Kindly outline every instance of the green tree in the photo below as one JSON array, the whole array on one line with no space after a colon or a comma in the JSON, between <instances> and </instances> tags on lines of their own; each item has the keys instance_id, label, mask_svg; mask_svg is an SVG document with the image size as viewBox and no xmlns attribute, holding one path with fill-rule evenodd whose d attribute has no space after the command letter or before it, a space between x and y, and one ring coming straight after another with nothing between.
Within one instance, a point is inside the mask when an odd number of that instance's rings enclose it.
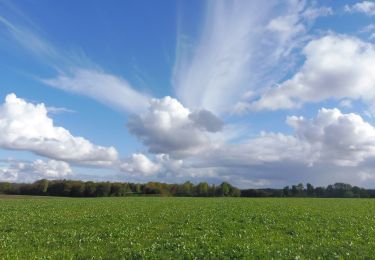
<instances>
[{"instance_id":1,"label":"green tree","mask_svg":"<svg viewBox=\"0 0 375 260\"><path fill-rule=\"evenodd\" d=\"M312 186L309 182L308 184L307 182L306 187L307 196L312 197L316 194L315 193L313 185Z\"/></svg>"},{"instance_id":2,"label":"green tree","mask_svg":"<svg viewBox=\"0 0 375 260\"><path fill-rule=\"evenodd\" d=\"M85 183L85 190L84 192L85 196L90 197L96 197L97 195L97 191L96 193L97 187L96 183L92 182L93 181L89 181Z\"/></svg>"},{"instance_id":3,"label":"green tree","mask_svg":"<svg viewBox=\"0 0 375 260\"><path fill-rule=\"evenodd\" d=\"M208 196L208 184L206 182L202 182L198 184L197 187L197 194L198 196L202 196L204 197Z\"/></svg>"},{"instance_id":4,"label":"green tree","mask_svg":"<svg viewBox=\"0 0 375 260\"><path fill-rule=\"evenodd\" d=\"M285 186L283 189L283 195L284 197L288 197L289 195L289 186Z\"/></svg>"},{"instance_id":5,"label":"green tree","mask_svg":"<svg viewBox=\"0 0 375 260\"><path fill-rule=\"evenodd\" d=\"M109 196L111 189L111 184L108 182L100 182L102 183L98 183L96 188L96 192L97 196L102 197L104 197Z\"/></svg>"}]
</instances>

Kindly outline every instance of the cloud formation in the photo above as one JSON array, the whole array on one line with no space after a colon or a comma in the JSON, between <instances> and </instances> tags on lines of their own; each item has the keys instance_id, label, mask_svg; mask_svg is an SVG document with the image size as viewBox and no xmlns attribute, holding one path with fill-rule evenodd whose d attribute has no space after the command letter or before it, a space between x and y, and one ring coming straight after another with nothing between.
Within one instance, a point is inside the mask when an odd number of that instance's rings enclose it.
<instances>
[{"instance_id":1,"label":"cloud formation","mask_svg":"<svg viewBox=\"0 0 375 260\"><path fill-rule=\"evenodd\" d=\"M28 151L57 160L72 162L79 164L92 165L108 165L117 159L118 155L116 149L112 147L104 147L95 145L82 137L75 137L67 130L61 127L54 126L53 120L48 116L46 107L43 103L35 105L17 97L14 93L6 96L5 101L0 107L0 147L6 149L23 150Z\"/></svg>"},{"instance_id":2,"label":"cloud formation","mask_svg":"<svg viewBox=\"0 0 375 260\"><path fill-rule=\"evenodd\" d=\"M61 161L52 160L44 161L39 159L32 162L22 162L12 161L9 165L5 166L0 166L0 181L19 182L30 182L45 178L50 179L56 179L65 178L72 175L72 171L68 163Z\"/></svg>"},{"instance_id":3,"label":"cloud formation","mask_svg":"<svg viewBox=\"0 0 375 260\"><path fill-rule=\"evenodd\" d=\"M149 159L145 154L140 153L130 155L132 156L124 160L120 167L120 170L128 174L137 176L150 177L154 177L160 174L164 174L168 172L175 174L180 170L183 163L183 160L175 160L170 158L169 155L163 154L157 154L153 160Z\"/></svg>"},{"instance_id":4,"label":"cloud formation","mask_svg":"<svg viewBox=\"0 0 375 260\"><path fill-rule=\"evenodd\" d=\"M340 181L348 182L358 185L367 185L375 184L375 176L370 170L375 161L375 128L360 116L353 113L346 114L337 109L329 109L321 108L316 116L310 119L296 116L289 116L285 122L294 129L293 134L262 132L257 136L244 139L235 143L221 142L214 146L209 144L182 160L176 160L165 154L158 154L152 159L143 154L134 154L123 163L121 170L125 173L132 176L141 176L154 179L159 178L165 180L181 182L190 179L218 182L225 180L229 181L241 187L256 187L288 185L292 182L310 181L320 185Z\"/></svg>"},{"instance_id":5,"label":"cloud formation","mask_svg":"<svg viewBox=\"0 0 375 260\"><path fill-rule=\"evenodd\" d=\"M355 13L362 13L370 16L375 15L375 2L369 1L362 1L364 2L359 2L352 5L345 5L344 9L345 9L346 12Z\"/></svg>"},{"instance_id":6,"label":"cloud formation","mask_svg":"<svg viewBox=\"0 0 375 260\"><path fill-rule=\"evenodd\" d=\"M99 70L93 69L85 69L80 68L72 70L72 73L63 73L54 78L41 80L44 84L76 94L87 96L104 104L122 111L133 113L141 112L145 110L148 104L148 95L139 92L132 88L130 84L125 80Z\"/></svg>"},{"instance_id":7,"label":"cloud formation","mask_svg":"<svg viewBox=\"0 0 375 260\"><path fill-rule=\"evenodd\" d=\"M186 108L175 99L168 96L161 99L151 99L149 109L140 115L135 115L129 118L127 125L129 131L140 139L142 143L149 148L149 152L157 154L161 153L168 154L174 157L184 157L198 153L208 148L211 144L208 135L209 132L216 132L222 129L222 122L217 117L207 110L201 110L193 112Z\"/></svg>"},{"instance_id":8,"label":"cloud formation","mask_svg":"<svg viewBox=\"0 0 375 260\"><path fill-rule=\"evenodd\" d=\"M201 36L197 45L192 47L186 39L186 34L181 30L178 40L177 52L173 77L173 82L178 99L188 108L205 108L217 114L233 111L235 106L248 91L267 85L271 78L274 80L280 78L288 68L293 65L292 52L304 42L308 29L317 17L330 14L331 10L327 8L310 6L303 1L284 1L282 5L276 1L243 1L208 1L206 9L205 19Z\"/></svg>"},{"instance_id":9,"label":"cloud formation","mask_svg":"<svg viewBox=\"0 0 375 260\"><path fill-rule=\"evenodd\" d=\"M40 79L44 84L56 88L72 93L86 96L102 103L110 107L129 113L137 113L142 111L147 107L148 103L149 95L136 90L129 82L122 78L103 71L102 69L83 54L59 49L46 39L40 35L26 27L22 27L14 24L0 15L0 25L4 26L9 32L13 39L32 54L45 63L50 67L57 72L57 76L52 78Z\"/></svg>"},{"instance_id":10,"label":"cloud formation","mask_svg":"<svg viewBox=\"0 0 375 260\"><path fill-rule=\"evenodd\" d=\"M361 116L353 113L347 114L343 114L339 109L326 109L322 108L318 113L317 117L313 119L306 119L302 117L288 117L287 122L295 129L295 135L303 142L307 142L311 147L314 154L314 158L319 161L330 162L338 165L347 166L355 166L369 158L375 156L375 128L369 123L364 121Z\"/></svg>"},{"instance_id":11,"label":"cloud formation","mask_svg":"<svg viewBox=\"0 0 375 260\"><path fill-rule=\"evenodd\" d=\"M374 166L375 156L375 128L360 116L353 113L345 114L337 109L327 109L321 108L315 118L309 119L293 116L287 118L287 123L295 130L292 135L262 132L259 136L245 140L239 144L225 144L215 149L195 157L194 168L211 169L215 176L233 181L242 186L266 186L273 185L280 186L291 182L310 181L319 184L341 181L370 187L375 184L375 175L370 168Z\"/></svg>"},{"instance_id":12,"label":"cloud formation","mask_svg":"<svg viewBox=\"0 0 375 260\"><path fill-rule=\"evenodd\" d=\"M271 110L297 108L308 102L319 102L331 98L339 100L344 98L361 99L371 106L375 98L375 75L372 70L375 66L375 49L374 45L349 36L332 34L310 41L303 50L306 59L303 65L297 73L290 79L283 82L276 87L268 88L259 98L247 107L254 110Z\"/></svg>"}]
</instances>

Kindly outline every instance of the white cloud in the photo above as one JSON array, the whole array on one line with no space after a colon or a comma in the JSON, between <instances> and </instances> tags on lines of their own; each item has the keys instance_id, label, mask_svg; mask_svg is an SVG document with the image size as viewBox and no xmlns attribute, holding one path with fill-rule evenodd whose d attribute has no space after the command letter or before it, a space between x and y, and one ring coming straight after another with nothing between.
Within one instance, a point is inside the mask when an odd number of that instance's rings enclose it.
<instances>
[{"instance_id":1,"label":"white cloud","mask_svg":"<svg viewBox=\"0 0 375 260\"><path fill-rule=\"evenodd\" d=\"M32 162L10 162L10 164L6 166L0 166L0 181L19 182L30 182L45 178L48 179L57 179L64 178L68 177L72 175L72 171L68 163L61 161L52 160L44 161L39 159Z\"/></svg>"},{"instance_id":2,"label":"white cloud","mask_svg":"<svg viewBox=\"0 0 375 260\"><path fill-rule=\"evenodd\" d=\"M374 45L362 41L356 38L343 35L336 35L332 34L313 40L307 44L303 51L306 60L302 67L291 79L287 80L275 87L267 89L261 96L260 99L251 103L248 108L256 110L266 109L271 110L296 108L308 102L319 102L329 98L342 99L346 98L357 99L361 99L371 105L375 98L375 75L372 70L375 66L375 49Z\"/></svg>"},{"instance_id":3,"label":"white cloud","mask_svg":"<svg viewBox=\"0 0 375 260\"><path fill-rule=\"evenodd\" d=\"M58 51L48 42L40 36L36 35L31 31L25 28L15 25L8 20L2 16L0 16L0 25L5 26L14 39L24 48L28 50L37 56L51 59L55 59L59 56Z\"/></svg>"},{"instance_id":4,"label":"white cloud","mask_svg":"<svg viewBox=\"0 0 375 260\"><path fill-rule=\"evenodd\" d=\"M331 182L343 181L358 185L372 186L368 181L372 180L374 185L375 175L370 170L375 160L375 128L356 114L345 114L336 109L326 109L322 108L315 118L309 119L294 116L288 117L287 122L295 130L292 135L277 133L269 133L263 132L258 136L246 139L240 143L232 144L223 144L199 154L185 160L179 171L188 176L205 176L209 179L216 180L228 180L241 187L248 185L257 186L279 186L304 181L310 181L316 184L325 185Z\"/></svg>"},{"instance_id":5,"label":"white cloud","mask_svg":"<svg viewBox=\"0 0 375 260\"><path fill-rule=\"evenodd\" d=\"M209 145L193 154L183 160L175 160L167 155L158 154L151 159L142 154L136 154L124 161L121 170L129 176L140 176L150 180L159 180L173 182L182 182L187 180L206 181L217 183L226 180L240 187L265 187L269 186L278 187L295 183L309 181L317 185L326 185L332 182L340 181L368 187L375 183L375 176L371 171L375 161L375 128L355 113L344 114L339 109L327 109L321 108L315 118L307 119L302 117L292 116L287 118L287 122L294 130L293 134L262 132L257 136L238 140L234 143L219 142L214 145Z\"/></svg>"},{"instance_id":6,"label":"white cloud","mask_svg":"<svg viewBox=\"0 0 375 260\"><path fill-rule=\"evenodd\" d=\"M288 117L287 122L295 129L295 133L299 140L306 142L311 146L317 160L345 166L355 166L369 158L375 156L375 128L370 124L364 121L361 116L353 113L347 114L343 114L337 109L326 109L322 108L318 113L316 118L308 120L302 117Z\"/></svg>"},{"instance_id":7,"label":"white cloud","mask_svg":"<svg viewBox=\"0 0 375 260\"><path fill-rule=\"evenodd\" d=\"M306 119L302 117L292 116L287 118L288 125L292 126L294 130L294 135L289 135L278 133L270 133L262 132L258 137L250 138L239 144L226 144L203 156L209 158L213 156L217 160L213 165L220 166L221 163L233 165L233 167L255 165L259 165L271 162L293 162L306 165L311 166L317 163L327 163L340 166L356 166L370 158L375 158L375 128L370 124L362 119L362 117L354 113L344 114L339 109L329 109L321 108L316 117L311 119Z\"/></svg>"},{"instance_id":8,"label":"white cloud","mask_svg":"<svg viewBox=\"0 0 375 260\"><path fill-rule=\"evenodd\" d=\"M221 130L222 124L220 120L214 116L211 112L204 110L193 112L181 105L177 100L170 97L166 97L162 99L152 99L148 111L140 115L136 115L130 118L127 126L130 132L135 135L148 147L150 152L156 154L163 153L167 153L174 157L183 157L195 154L207 149L210 145L210 140L207 132L215 132Z\"/></svg>"},{"instance_id":9,"label":"white cloud","mask_svg":"<svg viewBox=\"0 0 375 260\"><path fill-rule=\"evenodd\" d=\"M135 154L131 154L133 155L125 162L121 165L121 170L125 172L139 174L145 176L151 176L160 171L161 167L159 164L155 163L148 158L148 157L143 154L139 153Z\"/></svg>"},{"instance_id":10,"label":"white cloud","mask_svg":"<svg viewBox=\"0 0 375 260\"><path fill-rule=\"evenodd\" d=\"M369 1L362 1L364 2L359 2L353 5L345 5L344 9L345 9L346 12L355 13L355 12L362 13L363 13L370 16L375 15L375 2Z\"/></svg>"},{"instance_id":11,"label":"white cloud","mask_svg":"<svg viewBox=\"0 0 375 260\"><path fill-rule=\"evenodd\" d=\"M47 109L47 111L49 112L47 113L53 114L70 113L75 113L76 111L63 107L59 107L49 106L45 108Z\"/></svg>"},{"instance_id":12,"label":"white cloud","mask_svg":"<svg viewBox=\"0 0 375 260\"><path fill-rule=\"evenodd\" d=\"M341 107L348 108L352 108L353 104L352 106L352 101L349 99L345 99L341 100L339 104Z\"/></svg>"},{"instance_id":13,"label":"white cloud","mask_svg":"<svg viewBox=\"0 0 375 260\"><path fill-rule=\"evenodd\" d=\"M73 93L86 96L117 109L127 112L136 113L144 111L148 104L148 95L139 92L133 89L129 83L125 80L96 69L79 69L74 69L72 73L64 73L59 75L55 78L41 80L47 85Z\"/></svg>"},{"instance_id":14,"label":"white cloud","mask_svg":"<svg viewBox=\"0 0 375 260\"><path fill-rule=\"evenodd\" d=\"M136 90L126 80L106 72L102 70L81 52L68 51L57 48L40 35L30 29L19 26L12 23L0 15L0 24L7 28L14 40L31 53L41 60L58 73L56 77L40 80L46 85L76 94L87 96L108 106L123 111L133 113L137 113L142 111L147 107L149 95Z\"/></svg>"},{"instance_id":15,"label":"white cloud","mask_svg":"<svg viewBox=\"0 0 375 260\"><path fill-rule=\"evenodd\" d=\"M0 147L7 149L22 150L30 151L40 155L54 159L89 165L110 165L113 161L117 160L117 151L112 147L107 147L97 146L82 137L75 137L67 130L61 127L54 126L53 120L47 114L47 109L43 103L35 105L17 97L14 93L6 96L5 103L0 106Z\"/></svg>"},{"instance_id":16,"label":"white cloud","mask_svg":"<svg viewBox=\"0 0 375 260\"><path fill-rule=\"evenodd\" d=\"M182 167L183 161L181 160L175 160L170 158L169 155L163 154L159 154L155 156L154 160L149 159L146 155L139 153L135 153L137 154L132 154L132 156L124 161L120 166L120 170L128 174L137 176L152 177L169 172L175 175Z\"/></svg>"},{"instance_id":17,"label":"white cloud","mask_svg":"<svg viewBox=\"0 0 375 260\"><path fill-rule=\"evenodd\" d=\"M263 87L271 79L280 78L288 68L293 65L293 58L290 54L305 41L306 32L316 17L329 14L331 9L325 8L316 8L308 5L303 1L286 1L281 4L276 1L248 1L216 1L208 2L206 18L199 43L193 48L183 40L187 38L181 30L178 40L177 53L174 69L173 82L177 96L186 107L193 108L205 108L216 113L232 112L236 103L250 90Z\"/></svg>"}]
</instances>

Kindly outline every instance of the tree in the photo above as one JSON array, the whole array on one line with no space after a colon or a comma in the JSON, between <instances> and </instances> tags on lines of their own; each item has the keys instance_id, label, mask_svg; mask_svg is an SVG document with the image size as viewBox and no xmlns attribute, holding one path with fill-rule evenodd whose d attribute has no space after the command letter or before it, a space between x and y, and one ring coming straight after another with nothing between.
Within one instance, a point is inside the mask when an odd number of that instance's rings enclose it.
<instances>
[{"instance_id":1,"label":"tree","mask_svg":"<svg viewBox=\"0 0 375 260\"><path fill-rule=\"evenodd\" d=\"M97 189L96 186L97 186L96 183L92 182L93 181L89 181L85 183L85 190L84 192L85 196L90 197L95 197L97 196L96 189Z\"/></svg>"},{"instance_id":2,"label":"tree","mask_svg":"<svg viewBox=\"0 0 375 260\"><path fill-rule=\"evenodd\" d=\"M292 189L291 190L292 196L296 197L297 196L299 192L297 186L296 185L292 185Z\"/></svg>"},{"instance_id":3,"label":"tree","mask_svg":"<svg viewBox=\"0 0 375 260\"><path fill-rule=\"evenodd\" d=\"M241 195L241 190L237 188L233 187L231 191L231 196L236 197L240 197Z\"/></svg>"},{"instance_id":4,"label":"tree","mask_svg":"<svg viewBox=\"0 0 375 260\"><path fill-rule=\"evenodd\" d=\"M102 183L98 183L96 188L96 192L97 196L102 197L104 197L109 196L111 189L111 184L108 182L100 182Z\"/></svg>"},{"instance_id":5,"label":"tree","mask_svg":"<svg viewBox=\"0 0 375 260\"><path fill-rule=\"evenodd\" d=\"M125 184L119 183L112 183L111 186L110 195L113 196L124 196L126 191L125 189L125 187L126 189Z\"/></svg>"},{"instance_id":6,"label":"tree","mask_svg":"<svg viewBox=\"0 0 375 260\"><path fill-rule=\"evenodd\" d=\"M32 184L32 189L31 189L33 194L40 195L46 195L47 193L49 183L48 180L44 179L37 181Z\"/></svg>"},{"instance_id":7,"label":"tree","mask_svg":"<svg viewBox=\"0 0 375 260\"><path fill-rule=\"evenodd\" d=\"M312 185L309 183L307 183L306 186L307 196L312 197L313 197L315 192L314 193L314 189L313 185Z\"/></svg>"},{"instance_id":8,"label":"tree","mask_svg":"<svg viewBox=\"0 0 375 260\"><path fill-rule=\"evenodd\" d=\"M298 196L303 196L304 194L304 185L301 183L300 182L297 186L298 194Z\"/></svg>"},{"instance_id":9,"label":"tree","mask_svg":"<svg viewBox=\"0 0 375 260\"><path fill-rule=\"evenodd\" d=\"M142 191L142 189L141 184L137 183L135 186L135 192L137 193L141 193Z\"/></svg>"},{"instance_id":10,"label":"tree","mask_svg":"<svg viewBox=\"0 0 375 260\"><path fill-rule=\"evenodd\" d=\"M85 194L85 183L81 181L72 181L71 184L71 196L76 197L83 197Z\"/></svg>"},{"instance_id":11,"label":"tree","mask_svg":"<svg viewBox=\"0 0 375 260\"><path fill-rule=\"evenodd\" d=\"M228 196L230 193L230 189L231 187L229 183L225 182L223 182L219 187L219 192L220 196Z\"/></svg>"},{"instance_id":12,"label":"tree","mask_svg":"<svg viewBox=\"0 0 375 260\"><path fill-rule=\"evenodd\" d=\"M290 192L289 191L289 186L285 186L283 189L283 197L288 197Z\"/></svg>"},{"instance_id":13,"label":"tree","mask_svg":"<svg viewBox=\"0 0 375 260\"><path fill-rule=\"evenodd\" d=\"M202 182L198 184L197 187L197 195L200 196L208 196L208 184L206 182Z\"/></svg>"},{"instance_id":14,"label":"tree","mask_svg":"<svg viewBox=\"0 0 375 260\"><path fill-rule=\"evenodd\" d=\"M323 187L317 187L314 192L317 197L325 197L326 195L326 189Z\"/></svg>"},{"instance_id":15,"label":"tree","mask_svg":"<svg viewBox=\"0 0 375 260\"><path fill-rule=\"evenodd\" d=\"M188 196L193 196L193 184L190 182L189 181L185 182L182 186L181 195Z\"/></svg>"}]
</instances>

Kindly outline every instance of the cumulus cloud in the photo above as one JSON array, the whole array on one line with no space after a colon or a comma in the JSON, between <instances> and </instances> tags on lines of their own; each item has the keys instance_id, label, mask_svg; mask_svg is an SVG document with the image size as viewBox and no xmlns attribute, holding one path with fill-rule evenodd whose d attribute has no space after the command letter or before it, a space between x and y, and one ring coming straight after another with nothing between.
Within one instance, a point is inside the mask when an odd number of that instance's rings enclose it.
<instances>
[{"instance_id":1,"label":"cumulus cloud","mask_svg":"<svg viewBox=\"0 0 375 260\"><path fill-rule=\"evenodd\" d=\"M340 165L355 166L369 158L375 156L375 128L369 123L364 121L361 116L353 113L347 114L343 114L339 109L326 109L322 108L318 113L317 117L313 119L306 119L302 117L289 117L286 122L294 128L296 136L303 142L307 142L311 146L317 160L331 162Z\"/></svg>"},{"instance_id":2,"label":"cumulus cloud","mask_svg":"<svg viewBox=\"0 0 375 260\"><path fill-rule=\"evenodd\" d=\"M44 161L39 159L32 162L10 162L10 164L6 166L0 166L0 181L19 182L29 182L34 181L45 178L50 179L56 179L65 178L72 175L72 171L68 163L61 161L52 160Z\"/></svg>"},{"instance_id":3,"label":"cumulus cloud","mask_svg":"<svg viewBox=\"0 0 375 260\"><path fill-rule=\"evenodd\" d=\"M316 184L325 185L331 182L343 181L361 185L370 185L367 181L375 181L375 176L369 169L374 166L375 156L375 128L360 116L352 113L346 114L337 109L329 109L321 108L315 118L307 119L302 117L292 116L287 118L287 122L294 130L293 134L287 134L267 132L261 132L258 136L245 139L238 143L226 143L185 160L180 170L187 176L205 176L213 180L228 180L241 187L248 185L255 187L267 186L271 185L278 186L289 184L294 182L311 181Z\"/></svg>"},{"instance_id":4,"label":"cumulus cloud","mask_svg":"<svg viewBox=\"0 0 375 260\"><path fill-rule=\"evenodd\" d=\"M186 107L193 108L205 108L217 114L233 111L234 107L244 94L251 90L261 87L272 79L283 77L285 71L293 65L292 52L306 40L306 33L317 17L330 14L330 8L316 7L308 4L304 1L285 1L281 4L277 1L244 1L208 1L202 33L198 43L194 45L190 44L181 26L177 41L177 51L173 77L173 82L177 96Z\"/></svg>"},{"instance_id":5,"label":"cumulus cloud","mask_svg":"<svg viewBox=\"0 0 375 260\"><path fill-rule=\"evenodd\" d=\"M54 126L53 120L48 116L46 107L43 103L35 105L17 97L14 93L6 96L5 101L0 107L0 147L7 149L22 150L34 152L34 153L54 159L89 165L108 165L117 159L118 155L116 149L112 147L104 147L95 145L82 137L75 137L67 130L61 127Z\"/></svg>"},{"instance_id":6,"label":"cumulus cloud","mask_svg":"<svg viewBox=\"0 0 375 260\"><path fill-rule=\"evenodd\" d=\"M160 165L151 161L148 157L143 154L139 153L135 154L134 154L121 165L121 170L125 172L132 173L141 174L139 175L148 176L153 175L161 169Z\"/></svg>"},{"instance_id":7,"label":"cumulus cloud","mask_svg":"<svg viewBox=\"0 0 375 260\"><path fill-rule=\"evenodd\" d=\"M368 186L375 182L375 176L371 171L375 161L375 128L360 116L353 113L346 114L337 109L329 109L321 108L313 119L294 116L287 117L286 123L294 129L293 134L262 132L256 136L243 139L234 143L222 142L195 153L181 160L176 160L165 154L158 154L150 158L143 154L134 154L122 163L121 170L130 176L140 176L155 180L159 179L172 182L180 182L192 179L199 181L210 181L216 183L226 180L240 187L257 187L274 186L278 187L292 183L309 181L318 185L325 185L331 182L343 181L357 185Z\"/></svg>"},{"instance_id":8,"label":"cumulus cloud","mask_svg":"<svg viewBox=\"0 0 375 260\"><path fill-rule=\"evenodd\" d=\"M203 109L195 111L189 114L189 119L192 120L197 127L210 132L217 132L222 130L223 128L223 122L211 112L207 110Z\"/></svg>"},{"instance_id":9,"label":"cumulus cloud","mask_svg":"<svg viewBox=\"0 0 375 260\"><path fill-rule=\"evenodd\" d=\"M356 38L343 35L336 35L332 34L313 40L307 44L303 51L306 57L306 61L298 72L290 79L285 81L279 85L268 89L260 96L259 100L254 101L247 107L256 110L260 110L264 109L271 110L296 108L308 102L319 102L330 98L334 98L338 100L346 98L357 99L361 99L371 105L375 98L375 75L372 70L375 66L375 49L374 45L362 41Z\"/></svg>"},{"instance_id":10,"label":"cumulus cloud","mask_svg":"<svg viewBox=\"0 0 375 260\"><path fill-rule=\"evenodd\" d=\"M192 112L177 101L177 100L167 96L161 99L151 99L148 111L140 115L135 115L129 119L127 126L130 132L136 136L149 148L149 152L157 154L162 153L169 154L174 157L183 157L196 154L206 149L211 145L208 133L219 131L222 127L222 122L209 111L203 110Z\"/></svg>"},{"instance_id":11,"label":"cumulus cloud","mask_svg":"<svg viewBox=\"0 0 375 260\"><path fill-rule=\"evenodd\" d=\"M183 163L183 160L176 160L172 159L166 154L157 154L152 161L145 155L141 153L135 153L137 154L132 154L132 156L124 160L120 167L121 171L132 175L149 177L153 177L159 174L164 174L167 172L175 173L180 170Z\"/></svg>"},{"instance_id":12,"label":"cumulus cloud","mask_svg":"<svg viewBox=\"0 0 375 260\"><path fill-rule=\"evenodd\" d=\"M323 108L318 111L317 117L311 119L307 119L303 117L291 116L287 118L287 122L294 130L293 136L279 133L272 133L262 132L259 136L246 140L240 144L227 144L219 148L212 153L216 160L217 166L222 163L241 166L260 164L271 162L280 162L293 161L311 166L317 163L328 163L343 166L356 166L367 159L375 156L375 128L360 116L354 113L344 114L338 109L327 109Z\"/></svg>"},{"instance_id":13,"label":"cumulus cloud","mask_svg":"<svg viewBox=\"0 0 375 260\"><path fill-rule=\"evenodd\" d=\"M369 1L362 1L364 2L359 2L353 5L345 5L344 9L345 9L346 12L355 13L363 13L370 16L375 15L375 2Z\"/></svg>"}]
</instances>

